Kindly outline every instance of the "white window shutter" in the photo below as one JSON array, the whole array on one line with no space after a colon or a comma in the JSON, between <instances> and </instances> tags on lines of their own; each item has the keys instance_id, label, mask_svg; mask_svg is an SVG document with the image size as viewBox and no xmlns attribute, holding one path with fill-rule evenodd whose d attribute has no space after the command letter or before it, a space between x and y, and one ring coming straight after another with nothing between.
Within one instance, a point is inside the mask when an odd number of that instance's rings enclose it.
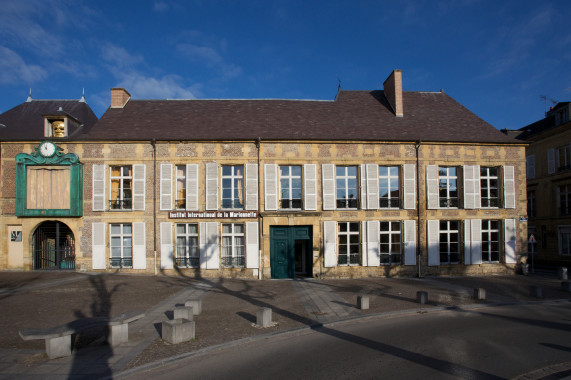
<instances>
[{"instance_id":1,"label":"white window shutter","mask_svg":"<svg viewBox=\"0 0 571 380\"><path fill-rule=\"evenodd\" d=\"M435 209L439 208L439 195L438 172L438 165L426 165L427 185L427 209Z\"/></svg>"},{"instance_id":2,"label":"white window shutter","mask_svg":"<svg viewBox=\"0 0 571 380\"><path fill-rule=\"evenodd\" d=\"M173 200L173 164L160 164L160 210L172 210Z\"/></svg>"},{"instance_id":3,"label":"white window shutter","mask_svg":"<svg viewBox=\"0 0 571 380\"><path fill-rule=\"evenodd\" d=\"M367 191L366 198L367 198L366 205L368 207L362 207L365 209L379 209L379 178L378 165L374 164L366 164L366 187ZM364 176L365 172L362 172L363 177ZM366 199L363 196L362 199Z\"/></svg>"},{"instance_id":4,"label":"white window shutter","mask_svg":"<svg viewBox=\"0 0 571 380\"><path fill-rule=\"evenodd\" d=\"M504 208L515 208L515 183L514 166L504 166L503 170L504 178Z\"/></svg>"},{"instance_id":5,"label":"white window shutter","mask_svg":"<svg viewBox=\"0 0 571 380\"><path fill-rule=\"evenodd\" d=\"M440 220L428 220L427 222L428 232L427 230L428 248L428 266L436 266L440 265L440 244L439 239L440 237L439 232L439 228Z\"/></svg>"},{"instance_id":6,"label":"white window shutter","mask_svg":"<svg viewBox=\"0 0 571 380\"><path fill-rule=\"evenodd\" d=\"M464 185L464 209L476 209L481 208L481 195L480 172L480 165L466 165L463 167Z\"/></svg>"},{"instance_id":7,"label":"white window shutter","mask_svg":"<svg viewBox=\"0 0 571 380\"><path fill-rule=\"evenodd\" d=\"M199 234L200 256L200 267L203 269L219 269L219 246L218 223L214 222L201 222L199 227L200 229Z\"/></svg>"},{"instance_id":8,"label":"white window shutter","mask_svg":"<svg viewBox=\"0 0 571 380\"><path fill-rule=\"evenodd\" d=\"M361 164L360 167L361 178L360 183L360 193L361 205L362 209L367 209L368 207L367 200L368 202L367 193L367 181L366 164Z\"/></svg>"},{"instance_id":9,"label":"white window shutter","mask_svg":"<svg viewBox=\"0 0 571 380\"><path fill-rule=\"evenodd\" d=\"M255 269L259 268L259 247L258 222L247 222L245 226L246 230L245 232L246 246L246 267Z\"/></svg>"},{"instance_id":10,"label":"white window shutter","mask_svg":"<svg viewBox=\"0 0 571 380\"><path fill-rule=\"evenodd\" d=\"M278 189L277 168L277 164L264 164L264 188L265 210L273 211L278 209Z\"/></svg>"},{"instance_id":11,"label":"white window shutter","mask_svg":"<svg viewBox=\"0 0 571 380\"><path fill-rule=\"evenodd\" d=\"M133 225L133 269L146 269L146 231L144 222L134 222Z\"/></svg>"},{"instance_id":12,"label":"white window shutter","mask_svg":"<svg viewBox=\"0 0 571 380\"><path fill-rule=\"evenodd\" d=\"M368 221L366 230L367 236L366 238L367 242L367 251L363 251L367 253L368 266L379 266L380 264L379 238L380 232L380 221Z\"/></svg>"},{"instance_id":13,"label":"white window shutter","mask_svg":"<svg viewBox=\"0 0 571 380\"><path fill-rule=\"evenodd\" d=\"M199 210L199 164L186 164L186 210L190 210L195 211Z\"/></svg>"},{"instance_id":14,"label":"white window shutter","mask_svg":"<svg viewBox=\"0 0 571 380\"><path fill-rule=\"evenodd\" d=\"M92 211L105 211L106 207L105 206L105 165L93 165L93 171L92 194Z\"/></svg>"},{"instance_id":15,"label":"white window shutter","mask_svg":"<svg viewBox=\"0 0 571 380\"><path fill-rule=\"evenodd\" d=\"M526 173L527 179L534 179L535 177L535 155L531 155L526 157Z\"/></svg>"},{"instance_id":16,"label":"white window shutter","mask_svg":"<svg viewBox=\"0 0 571 380\"><path fill-rule=\"evenodd\" d=\"M337 222L333 221L324 221L324 267L335 267L337 264Z\"/></svg>"},{"instance_id":17,"label":"white window shutter","mask_svg":"<svg viewBox=\"0 0 571 380\"><path fill-rule=\"evenodd\" d=\"M465 265L468 265L472 264L471 257L471 220L465 220L464 223L464 259Z\"/></svg>"},{"instance_id":18,"label":"white window shutter","mask_svg":"<svg viewBox=\"0 0 571 380\"><path fill-rule=\"evenodd\" d=\"M218 210L218 198L219 200L218 191L218 163L206 163L206 210Z\"/></svg>"},{"instance_id":19,"label":"white window shutter","mask_svg":"<svg viewBox=\"0 0 571 380\"><path fill-rule=\"evenodd\" d=\"M548 149L547 153L548 167L548 174L554 174L556 170L555 159L555 149L551 148L552 149Z\"/></svg>"},{"instance_id":20,"label":"white window shutter","mask_svg":"<svg viewBox=\"0 0 571 380\"><path fill-rule=\"evenodd\" d=\"M322 180L323 202L323 210L335 210L336 201L335 182L335 165L331 164L322 164Z\"/></svg>"},{"instance_id":21,"label":"white window shutter","mask_svg":"<svg viewBox=\"0 0 571 380\"><path fill-rule=\"evenodd\" d=\"M146 165L142 164L133 165L133 210L140 211L145 211L145 193L146 171Z\"/></svg>"},{"instance_id":22,"label":"white window shutter","mask_svg":"<svg viewBox=\"0 0 571 380\"><path fill-rule=\"evenodd\" d=\"M315 164L305 164L304 167L304 210L315 211L317 210L317 173Z\"/></svg>"},{"instance_id":23,"label":"white window shutter","mask_svg":"<svg viewBox=\"0 0 571 380\"><path fill-rule=\"evenodd\" d=\"M361 235L361 253L362 251L361 264L363 266L369 266L368 253L368 236L367 223L369 223L365 221L361 221L361 229L360 227Z\"/></svg>"},{"instance_id":24,"label":"white window shutter","mask_svg":"<svg viewBox=\"0 0 571 380\"><path fill-rule=\"evenodd\" d=\"M416 209L416 164L405 164L403 167L403 186L404 190L403 199L403 209Z\"/></svg>"},{"instance_id":25,"label":"white window shutter","mask_svg":"<svg viewBox=\"0 0 571 380\"><path fill-rule=\"evenodd\" d=\"M516 219L506 219L505 222L505 264L512 264L516 263Z\"/></svg>"},{"instance_id":26,"label":"white window shutter","mask_svg":"<svg viewBox=\"0 0 571 380\"><path fill-rule=\"evenodd\" d=\"M92 269L106 269L106 248L105 227L105 223L97 222L99 223L92 223Z\"/></svg>"},{"instance_id":27,"label":"white window shutter","mask_svg":"<svg viewBox=\"0 0 571 380\"><path fill-rule=\"evenodd\" d=\"M160 265L161 269L173 269L174 267L173 237L172 234L173 224L169 222L161 222L160 225L160 236L161 258Z\"/></svg>"},{"instance_id":28,"label":"white window shutter","mask_svg":"<svg viewBox=\"0 0 571 380\"><path fill-rule=\"evenodd\" d=\"M404 220L404 265L416 265L417 239L416 220Z\"/></svg>"},{"instance_id":29,"label":"white window shutter","mask_svg":"<svg viewBox=\"0 0 571 380\"><path fill-rule=\"evenodd\" d=\"M246 164L245 167L246 180L245 185L246 183L245 189L246 193L245 204L245 210L258 210L258 164Z\"/></svg>"},{"instance_id":30,"label":"white window shutter","mask_svg":"<svg viewBox=\"0 0 571 380\"><path fill-rule=\"evenodd\" d=\"M470 232L471 240L471 264L482 264L482 235L481 231L482 219L472 219L471 222L471 234Z\"/></svg>"}]
</instances>

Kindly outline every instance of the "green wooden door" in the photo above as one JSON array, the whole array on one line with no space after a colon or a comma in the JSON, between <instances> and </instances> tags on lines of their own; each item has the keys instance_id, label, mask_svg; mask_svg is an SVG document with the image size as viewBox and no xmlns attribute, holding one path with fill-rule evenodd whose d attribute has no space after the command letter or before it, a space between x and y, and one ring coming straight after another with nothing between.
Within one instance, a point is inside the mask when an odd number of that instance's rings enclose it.
<instances>
[{"instance_id":1,"label":"green wooden door","mask_svg":"<svg viewBox=\"0 0 571 380\"><path fill-rule=\"evenodd\" d=\"M282 227L278 226L270 226L270 255L271 277L275 279L286 278L295 278L295 257L296 241L298 241L298 246L300 240L304 241L311 248L311 226Z\"/></svg>"}]
</instances>

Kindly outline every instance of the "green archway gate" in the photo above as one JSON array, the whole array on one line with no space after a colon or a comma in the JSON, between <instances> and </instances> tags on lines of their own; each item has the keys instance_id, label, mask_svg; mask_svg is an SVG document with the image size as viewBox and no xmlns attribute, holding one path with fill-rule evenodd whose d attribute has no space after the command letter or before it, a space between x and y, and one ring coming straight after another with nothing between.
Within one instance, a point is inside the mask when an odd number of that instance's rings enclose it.
<instances>
[{"instance_id":1,"label":"green archway gate","mask_svg":"<svg viewBox=\"0 0 571 380\"><path fill-rule=\"evenodd\" d=\"M271 276L273 279L301 277L312 277L312 226L270 226L270 254Z\"/></svg>"}]
</instances>

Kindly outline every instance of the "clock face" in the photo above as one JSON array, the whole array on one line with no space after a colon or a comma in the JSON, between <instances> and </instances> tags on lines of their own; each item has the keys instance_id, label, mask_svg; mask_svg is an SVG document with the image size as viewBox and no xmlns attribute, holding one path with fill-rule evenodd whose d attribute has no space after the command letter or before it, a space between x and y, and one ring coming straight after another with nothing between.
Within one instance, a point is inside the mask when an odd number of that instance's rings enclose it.
<instances>
[{"instance_id":1,"label":"clock face","mask_svg":"<svg viewBox=\"0 0 571 380\"><path fill-rule=\"evenodd\" d=\"M54 155L56 150L55 144L54 144L51 142L45 142L40 145L40 154L45 157L50 157Z\"/></svg>"}]
</instances>

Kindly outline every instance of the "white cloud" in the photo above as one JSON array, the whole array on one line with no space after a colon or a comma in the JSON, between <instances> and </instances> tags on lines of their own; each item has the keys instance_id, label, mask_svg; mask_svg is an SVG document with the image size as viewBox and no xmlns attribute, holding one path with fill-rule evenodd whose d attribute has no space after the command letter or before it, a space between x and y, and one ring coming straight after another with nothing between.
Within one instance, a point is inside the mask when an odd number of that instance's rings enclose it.
<instances>
[{"instance_id":1,"label":"white cloud","mask_svg":"<svg viewBox=\"0 0 571 380\"><path fill-rule=\"evenodd\" d=\"M47 77L47 72L41 67L37 65L31 65L26 63L23 58L13 51L5 47L0 46L0 83L5 84L15 84L20 82L24 82L28 84L43 80Z\"/></svg>"},{"instance_id":2,"label":"white cloud","mask_svg":"<svg viewBox=\"0 0 571 380\"><path fill-rule=\"evenodd\" d=\"M180 76L174 75L168 75L161 78L148 77L138 73L129 73L121 76L118 86L127 89L133 98L142 99L165 99L169 98L184 99L195 99L200 91L200 86L196 85L189 87L182 86L183 80Z\"/></svg>"},{"instance_id":3,"label":"white cloud","mask_svg":"<svg viewBox=\"0 0 571 380\"><path fill-rule=\"evenodd\" d=\"M217 64L221 64L223 60L220 54L213 48L205 46L199 46L191 44L180 44L176 47L178 51L191 61L202 62L208 65Z\"/></svg>"},{"instance_id":4,"label":"white cloud","mask_svg":"<svg viewBox=\"0 0 571 380\"><path fill-rule=\"evenodd\" d=\"M114 45L110 43L105 43L101 48L102 58L114 67L119 68L131 67L143 62L142 56L138 55L133 55L128 52L122 47Z\"/></svg>"}]
</instances>

